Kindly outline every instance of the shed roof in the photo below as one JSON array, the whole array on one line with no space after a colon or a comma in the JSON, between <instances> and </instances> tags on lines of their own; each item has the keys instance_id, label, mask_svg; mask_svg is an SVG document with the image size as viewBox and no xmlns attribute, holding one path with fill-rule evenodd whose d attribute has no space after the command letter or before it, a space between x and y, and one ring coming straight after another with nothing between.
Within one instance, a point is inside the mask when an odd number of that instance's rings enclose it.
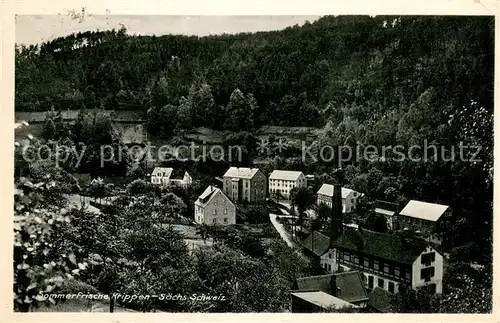
<instances>
[{"instance_id":1,"label":"shed roof","mask_svg":"<svg viewBox=\"0 0 500 323\"><path fill-rule=\"evenodd\" d=\"M297 281L298 290L319 290L335 296L347 302L351 302L367 301L368 298L360 272L356 271L350 271L346 272L298 278ZM336 286L336 290L333 290L333 286Z\"/></svg>"},{"instance_id":2,"label":"shed roof","mask_svg":"<svg viewBox=\"0 0 500 323\"><path fill-rule=\"evenodd\" d=\"M400 213L400 215L421 219L431 221L437 221L449 208L449 206L445 205L438 204L419 201L415 200L408 201L408 203Z\"/></svg>"},{"instance_id":3,"label":"shed roof","mask_svg":"<svg viewBox=\"0 0 500 323\"><path fill-rule=\"evenodd\" d=\"M269 177L269 179L278 180L289 180L296 181L300 176L303 173L299 171L279 170L274 170Z\"/></svg>"},{"instance_id":4,"label":"shed roof","mask_svg":"<svg viewBox=\"0 0 500 323\"><path fill-rule=\"evenodd\" d=\"M291 294L294 296L320 307L324 309L337 309L357 307L355 305L321 291L309 291L305 292L292 292Z\"/></svg>"}]
</instances>

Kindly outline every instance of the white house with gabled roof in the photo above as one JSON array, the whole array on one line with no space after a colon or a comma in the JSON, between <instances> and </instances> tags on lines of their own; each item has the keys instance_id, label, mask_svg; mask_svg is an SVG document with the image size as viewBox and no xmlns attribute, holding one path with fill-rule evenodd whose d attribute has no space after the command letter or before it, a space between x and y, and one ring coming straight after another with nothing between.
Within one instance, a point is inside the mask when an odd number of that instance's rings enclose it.
<instances>
[{"instance_id":1,"label":"white house with gabled roof","mask_svg":"<svg viewBox=\"0 0 500 323\"><path fill-rule=\"evenodd\" d=\"M177 185L183 187L185 187L192 184L192 178L187 171L184 171L167 167L155 167L151 175L151 183L159 185Z\"/></svg>"},{"instance_id":2,"label":"white house with gabled roof","mask_svg":"<svg viewBox=\"0 0 500 323\"><path fill-rule=\"evenodd\" d=\"M199 224L218 225L228 225L236 223L236 208L234 204L219 188L210 185L197 199L194 204L195 222Z\"/></svg>"},{"instance_id":3,"label":"white house with gabled roof","mask_svg":"<svg viewBox=\"0 0 500 323\"><path fill-rule=\"evenodd\" d=\"M348 188L342 187L341 189L341 193L343 213L349 213L353 211L356 207L358 198L363 195L358 192ZM330 207L332 207L332 199L334 191L334 186L330 184L323 184L317 193L317 204L325 203Z\"/></svg>"}]
</instances>

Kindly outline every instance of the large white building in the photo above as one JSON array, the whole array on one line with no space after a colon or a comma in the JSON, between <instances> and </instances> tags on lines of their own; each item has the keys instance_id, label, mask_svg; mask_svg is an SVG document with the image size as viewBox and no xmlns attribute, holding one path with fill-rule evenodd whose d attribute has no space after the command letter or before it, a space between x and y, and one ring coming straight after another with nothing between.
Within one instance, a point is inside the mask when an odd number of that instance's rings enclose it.
<instances>
[{"instance_id":1,"label":"large white building","mask_svg":"<svg viewBox=\"0 0 500 323\"><path fill-rule=\"evenodd\" d=\"M257 168L235 167L230 167L223 176L223 192L235 202L245 201L254 202L265 200L266 194L266 176Z\"/></svg>"},{"instance_id":2,"label":"large white building","mask_svg":"<svg viewBox=\"0 0 500 323\"><path fill-rule=\"evenodd\" d=\"M327 236L315 231L302 242L307 253L314 257L319 257L321 265L328 273L335 273L341 271L357 270L363 273L363 278L369 291L379 287L391 293L397 293L401 284L409 285L414 289L426 289L436 294L442 294L443 268L443 256L429 244L423 240L404 238L396 235L384 234L367 230L360 230L344 226L343 232L340 237L332 241Z\"/></svg>"},{"instance_id":3,"label":"large white building","mask_svg":"<svg viewBox=\"0 0 500 323\"><path fill-rule=\"evenodd\" d=\"M195 202L195 222L199 224L218 225L228 225L236 223L236 207L231 201L220 189L210 185L198 198Z\"/></svg>"},{"instance_id":4,"label":"large white building","mask_svg":"<svg viewBox=\"0 0 500 323\"><path fill-rule=\"evenodd\" d=\"M278 192L283 198L288 199L290 198L290 192L292 188L299 187L307 187L307 180L305 176L302 172L296 171L278 170L274 170L271 174L269 178L269 194L274 197Z\"/></svg>"},{"instance_id":5,"label":"large white building","mask_svg":"<svg viewBox=\"0 0 500 323\"><path fill-rule=\"evenodd\" d=\"M349 213L353 211L356 207L358 198L362 195L358 192L351 189L346 188L342 187L341 192L342 205L343 213ZM317 204L324 203L331 207L332 207L332 199L334 191L334 186L330 184L323 184L317 193Z\"/></svg>"}]
</instances>

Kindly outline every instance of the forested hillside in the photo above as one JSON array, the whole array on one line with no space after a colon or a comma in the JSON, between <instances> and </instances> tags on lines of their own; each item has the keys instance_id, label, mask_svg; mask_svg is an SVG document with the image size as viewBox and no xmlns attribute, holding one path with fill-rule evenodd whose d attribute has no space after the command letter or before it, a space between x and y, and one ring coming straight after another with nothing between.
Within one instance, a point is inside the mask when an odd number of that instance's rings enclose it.
<instances>
[{"instance_id":1,"label":"forested hillside","mask_svg":"<svg viewBox=\"0 0 500 323\"><path fill-rule=\"evenodd\" d=\"M251 131L263 125L310 126L324 128L318 142L334 145L402 145L406 147L424 142L450 147L460 145L480 145L479 162L450 161L346 163L346 179L349 184L370 197L387 199L412 198L451 205L459 226L453 229L457 239L464 243L476 236L491 236L492 196L492 146L494 17L356 16L322 17L315 22L274 32L203 37L174 36L129 36L125 30L74 34L36 46L16 49L16 111L45 111L51 109L79 109L142 110L148 121L149 133L169 137L175 130L202 126L231 131ZM299 166L313 173L319 173L319 167L332 165L307 163Z\"/></svg>"},{"instance_id":2,"label":"forested hillside","mask_svg":"<svg viewBox=\"0 0 500 323\"><path fill-rule=\"evenodd\" d=\"M70 35L30 48L18 48L16 58L16 109L24 111L45 111L51 107L67 109L85 107L89 109L102 106L109 109L147 109L154 106L162 107L167 104L178 105L182 96L187 97L190 91L201 91L203 82L210 86L214 106L220 106L220 113L239 113L227 107L232 92L237 88L254 97L259 108L254 111L253 122L263 124L309 125L322 126L328 118L337 118L344 108L361 121L376 120L390 111L405 110L425 92L435 88L432 105L449 114L474 100L489 111L492 107L493 18L475 17L361 17L340 16L323 18L312 24L287 28L283 31L206 37L168 36L127 36L125 31L89 32ZM203 106L190 112L195 116L204 112ZM214 128L224 124L213 123ZM448 116L443 112L441 119Z\"/></svg>"}]
</instances>

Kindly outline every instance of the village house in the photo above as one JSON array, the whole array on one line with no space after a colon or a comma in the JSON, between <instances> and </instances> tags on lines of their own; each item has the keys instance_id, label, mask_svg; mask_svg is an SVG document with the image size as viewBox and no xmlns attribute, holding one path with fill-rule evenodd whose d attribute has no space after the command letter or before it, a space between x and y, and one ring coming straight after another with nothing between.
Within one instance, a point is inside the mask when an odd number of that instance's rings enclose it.
<instances>
[{"instance_id":1,"label":"village house","mask_svg":"<svg viewBox=\"0 0 500 323\"><path fill-rule=\"evenodd\" d=\"M197 199L194 204L195 222L199 224L220 225L228 225L236 223L236 207L231 201L220 189L210 185Z\"/></svg>"},{"instance_id":2,"label":"village house","mask_svg":"<svg viewBox=\"0 0 500 323\"><path fill-rule=\"evenodd\" d=\"M269 178L269 192L271 196L278 194L282 197L286 199L290 199L290 192L293 188L298 187L307 187L307 181L305 176L302 172L296 171L278 170L274 170L271 174Z\"/></svg>"},{"instance_id":3,"label":"village house","mask_svg":"<svg viewBox=\"0 0 500 323\"><path fill-rule=\"evenodd\" d=\"M340 236L335 239L331 239L327 236L318 232L312 232L302 243L304 248L308 255L320 258L320 262L325 271L332 273L341 271L356 270L362 272L367 287L370 291L377 286L391 293L397 293L400 284L406 284L415 289L425 288L437 294L442 293L443 266L443 256L424 240L418 239L411 239L400 236L381 233L348 227L344 227Z\"/></svg>"},{"instance_id":4,"label":"village house","mask_svg":"<svg viewBox=\"0 0 500 323\"><path fill-rule=\"evenodd\" d=\"M375 214L385 217L387 223L390 230L398 230L399 228L397 218L398 212L400 208L398 204L379 200L375 201L374 210Z\"/></svg>"},{"instance_id":5,"label":"village house","mask_svg":"<svg viewBox=\"0 0 500 323\"><path fill-rule=\"evenodd\" d=\"M441 244L443 239L441 232L443 227L446 226L451 216L451 210L449 206L412 200L408 202L408 203L398 215L397 219L400 229L411 229L413 230L422 237L435 244Z\"/></svg>"},{"instance_id":6,"label":"village house","mask_svg":"<svg viewBox=\"0 0 500 323\"><path fill-rule=\"evenodd\" d=\"M265 200L266 196L266 177L258 168L230 167L223 177L223 190L225 194L235 202L242 201L256 202Z\"/></svg>"},{"instance_id":7,"label":"village house","mask_svg":"<svg viewBox=\"0 0 500 323\"><path fill-rule=\"evenodd\" d=\"M155 167L151 175L151 183L158 185L177 185L182 187L186 187L192 184L192 178L187 171L184 171L166 167Z\"/></svg>"},{"instance_id":8,"label":"village house","mask_svg":"<svg viewBox=\"0 0 500 323\"><path fill-rule=\"evenodd\" d=\"M346 188L342 187L341 189L342 207L342 213L349 213L353 211L356 207L358 198L363 195L362 194L351 189ZM334 191L334 186L330 184L323 184L317 193L317 204L325 203L330 207L332 207L332 199Z\"/></svg>"}]
</instances>

